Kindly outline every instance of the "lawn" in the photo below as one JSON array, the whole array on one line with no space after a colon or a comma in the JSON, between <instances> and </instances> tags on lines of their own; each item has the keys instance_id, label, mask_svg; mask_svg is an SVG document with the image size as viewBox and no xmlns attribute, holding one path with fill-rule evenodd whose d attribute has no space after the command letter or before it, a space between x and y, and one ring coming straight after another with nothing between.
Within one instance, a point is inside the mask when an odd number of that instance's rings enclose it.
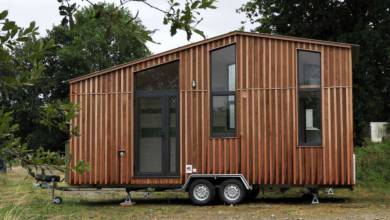
<instances>
[{"instance_id":1,"label":"lawn","mask_svg":"<svg viewBox=\"0 0 390 220\"><path fill-rule=\"evenodd\" d=\"M22 168L17 167L6 174L0 174L0 219L125 219L256 219L390 219L390 190L358 187L352 192L348 190L337 190L335 196L329 196L324 193L320 194L320 204L314 205L300 198L299 192L294 190L284 194L273 192L262 194L254 201L234 206L228 206L220 204L204 207L193 206L185 193L175 192L154 193L147 199L143 199L143 193L139 192L134 194L136 205L128 207L123 207L118 204L124 200L126 194L122 192L109 192L105 191L97 192L57 192L65 201L60 205L51 204L49 190L33 188L33 179L27 175Z\"/></svg>"}]
</instances>

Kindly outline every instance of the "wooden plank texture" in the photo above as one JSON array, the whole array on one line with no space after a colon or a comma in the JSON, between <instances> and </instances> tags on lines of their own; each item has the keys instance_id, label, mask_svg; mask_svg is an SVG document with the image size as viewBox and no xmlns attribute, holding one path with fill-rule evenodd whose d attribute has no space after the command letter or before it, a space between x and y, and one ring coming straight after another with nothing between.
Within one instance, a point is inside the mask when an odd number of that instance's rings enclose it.
<instances>
[{"instance_id":1,"label":"wooden plank texture","mask_svg":"<svg viewBox=\"0 0 390 220\"><path fill-rule=\"evenodd\" d=\"M256 35L231 34L186 48L125 65L102 74L71 82L70 100L80 105L80 114L72 121L72 125L79 128L80 136L71 138L69 152L72 167L80 160L84 160L91 165L91 170L83 175L70 172L68 176L68 182L73 185L94 184L131 185L129 184L156 185L183 184L187 176L184 172L185 165L190 164L197 169L197 173L242 173L252 184L301 185L307 184L345 186L354 184L352 161L353 148L352 99L352 64L351 48L344 45L280 38L264 37ZM180 178L137 178L134 174L134 76L138 71L172 61L179 60L179 66L180 156ZM228 138L210 138L210 50L236 44L236 118L237 136ZM320 147L298 147L297 94L297 49L321 52L322 75L321 79L322 143ZM119 150L127 152L125 158L119 158ZM192 88L192 80L197 82L196 88Z\"/></svg>"}]
</instances>

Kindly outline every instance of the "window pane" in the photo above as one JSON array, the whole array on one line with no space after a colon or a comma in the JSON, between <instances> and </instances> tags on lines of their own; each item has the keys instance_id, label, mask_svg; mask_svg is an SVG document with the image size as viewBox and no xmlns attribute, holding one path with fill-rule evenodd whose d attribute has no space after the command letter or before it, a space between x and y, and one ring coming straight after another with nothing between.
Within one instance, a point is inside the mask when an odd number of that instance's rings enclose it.
<instances>
[{"instance_id":1,"label":"window pane","mask_svg":"<svg viewBox=\"0 0 390 220\"><path fill-rule=\"evenodd\" d=\"M320 53L316 52L303 51L299 51L298 53L299 65L299 84L300 86L305 85L320 85L321 72Z\"/></svg>"},{"instance_id":2,"label":"window pane","mask_svg":"<svg viewBox=\"0 0 390 220\"><path fill-rule=\"evenodd\" d=\"M234 98L236 97L232 96L229 96L228 98L229 114L228 128L231 129L235 129L235 102Z\"/></svg>"},{"instance_id":3,"label":"window pane","mask_svg":"<svg viewBox=\"0 0 390 220\"><path fill-rule=\"evenodd\" d=\"M149 172L154 173L158 173L162 171L161 167L162 157L162 142L161 138L162 126L161 122L162 120L162 112L160 98L138 98L139 104L140 113L139 122L139 133L140 131L139 140L139 172L145 173Z\"/></svg>"},{"instance_id":4,"label":"window pane","mask_svg":"<svg viewBox=\"0 0 390 220\"><path fill-rule=\"evenodd\" d=\"M179 62L175 61L167 64L165 64L136 73L136 90L167 90L178 89L179 75Z\"/></svg>"},{"instance_id":5,"label":"window pane","mask_svg":"<svg viewBox=\"0 0 390 220\"><path fill-rule=\"evenodd\" d=\"M235 56L236 58L235 49L235 45L224 47L225 48L215 50L211 52L211 64L212 86L212 91L235 91Z\"/></svg>"},{"instance_id":6,"label":"window pane","mask_svg":"<svg viewBox=\"0 0 390 220\"><path fill-rule=\"evenodd\" d=\"M320 91L300 91L299 94L299 141L300 145L312 145L316 146L321 144L321 102Z\"/></svg>"},{"instance_id":7,"label":"window pane","mask_svg":"<svg viewBox=\"0 0 390 220\"><path fill-rule=\"evenodd\" d=\"M213 116L212 114L213 121L212 126L212 130L214 134L233 133L235 130L235 96L231 95L227 96L228 95L224 96L213 96L212 100L213 102Z\"/></svg>"},{"instance_id":8,"label":"window pane","mask_svg":"<svg viewBox=\"0 0 390 220\"><path fill-rule=\"evenodd\" d=\"M235 70L236 66L235 64L231 64L230 66L229 64L228 71L228 81L229 91L234 91L236 90L235 81Z\"/></svg>"}]
</instances>

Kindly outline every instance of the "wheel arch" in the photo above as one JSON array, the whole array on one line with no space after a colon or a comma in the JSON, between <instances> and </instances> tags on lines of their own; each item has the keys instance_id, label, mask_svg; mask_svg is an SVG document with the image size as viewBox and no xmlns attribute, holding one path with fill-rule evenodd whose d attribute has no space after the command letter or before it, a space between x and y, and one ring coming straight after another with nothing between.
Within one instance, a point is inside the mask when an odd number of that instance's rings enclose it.
<instances>
[{"instance_id":1,"label":"wheel arch","mask_svg":"<svg viewBox=\"0 0 390 220\"><path fill-rule=\"evenodd\" d=\"M209 180L213 183L217 185L221 182L226 179L237 179L241 181L246 189L251 191L252 187L246 179L243 174L190 174L187 178L181 190L188 191L191 184L194 180L199 179L205 179Z\"/></svg>"}]
</instances>

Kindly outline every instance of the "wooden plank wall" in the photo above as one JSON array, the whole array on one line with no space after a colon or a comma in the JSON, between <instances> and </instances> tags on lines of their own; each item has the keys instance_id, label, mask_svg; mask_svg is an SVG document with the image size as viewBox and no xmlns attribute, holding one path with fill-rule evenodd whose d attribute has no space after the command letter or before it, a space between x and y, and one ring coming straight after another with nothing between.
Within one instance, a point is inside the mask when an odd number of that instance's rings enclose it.
<instances>
[{"instance_id":1,"label":"wooden plank wall","mask_svg":"<svg viewBox=\"0 0 390 220\"><path fill-rule=\"evenodd\" d=\"M198 173L243 173L250 182L260 184L281 184L300 185L304 184L335 185L352 185L352 155L353 151L352 134L352 79L351 52L349 48L241 35L234 35L161 56L107 73L71 84L71 100L81 106L80 115L71 123L80 129L81 136L71 138L70 151L73 167L78 160L84 160L91 165L91 171L83 175L77 175L73 172L70 173L68 182L75 185L90 184L181 184L185 182L184 166L191 163ZM180 178L134 178L133 139L133 91L134 73L141 70L178 59L180 63L180 174ZM228 45L236 43L237 57L237 137L227 138L210 138L210 50ZM320 51L322 60L322 114L323 144L321 148L297 147L297 72L296 59L297 49ZM119 158L118 150L125 150L126 158ZM196 88L192 88L193 79L197 82Z\"/></svg>"},{"instance_id":2,"label":"wooden plank wall","mask_svg":"<svg viewBox=\"0 0 390 220\"><path fill-rule=\"evenodd\" d=\"M353 180L352 160L353 146L352 139L353 135L352 120L352 84L351 49L345 48L319 45L317 44L252 37L245 36L239 39L238 62L239 71L238 88L240 95L239 115L241 142L243 157L241 161L242 171L251 182L262 184L281 184L300 185L304 184L333 185L351 185ZM323 142L321 147L298 147L297 102L297 49L311 50L321 52L322 72L322 116Z\"/></svg>"}]
</instances>

